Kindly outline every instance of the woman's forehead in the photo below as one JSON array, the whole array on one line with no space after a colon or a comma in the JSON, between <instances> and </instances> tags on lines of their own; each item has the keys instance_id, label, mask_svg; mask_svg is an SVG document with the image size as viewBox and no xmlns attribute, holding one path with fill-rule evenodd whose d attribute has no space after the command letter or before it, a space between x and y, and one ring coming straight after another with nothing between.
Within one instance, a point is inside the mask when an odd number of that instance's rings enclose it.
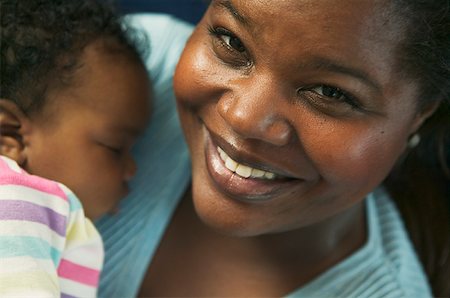
<instances>
[{"instance_id":1,"label":"woman's forehead","mask_svg":"<svg viewBox=\"0 0 450 298\"><path fill-rule=\"evenodd\" d=\"M399 75L398 70L399 52L405 31L401 22L395 14L395 9L389 8L385 1L373 0L280 0L274 1L264 0L214 0L212 6L210 17L222 21L218 24L232 24L230 29L241 39L252 53L266 55L267 61L278 61L277 65L285 70L287 64L291 69L296 65L298 70L305 69L304 65L309 65L315 61L326 61L319 64L350 70L361 77L369 77L371 86L386 86L395 81L395 76Z\"/></svg>"},{"instance_id":2,"label":"woman's forehead","mask_svg":"<svg viewBox=\"0 0 450 298\"><path fill-rule=\"evenodd\" d=\"M277 24L283 21L299 22L303 20L315 21L311 25L319 23L329 23L336 26L336 19L341 23L352 23L356 25L366 26L367 24L376 25L381 28L398 23L399 15L395 14L395 4L393 1L377 0L270 0L215 0L211 2L213 7L226 10L231 15L242 24L251 27ZM356 26L351 29L356 29L360 26Z\"/></svg>"}]
</instances>

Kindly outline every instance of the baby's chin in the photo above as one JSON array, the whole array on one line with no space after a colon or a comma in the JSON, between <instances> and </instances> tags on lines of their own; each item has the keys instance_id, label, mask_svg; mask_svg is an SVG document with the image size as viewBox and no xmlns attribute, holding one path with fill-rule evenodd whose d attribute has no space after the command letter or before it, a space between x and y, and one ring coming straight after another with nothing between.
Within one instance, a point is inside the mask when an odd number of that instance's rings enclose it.
<instances>
[{"instance_id":1,"label":"baby's chin","mask_svg":"<svg viewBox=\"0 0 450 298\"><path fill-rule=\"evenodd\" d=\"M84 210L85 216L91 220L92 221L98 220L99 219L104 216L114 216L118 214L120 209L120 200L115 201L108 204L104 204L97 206L93 206L90 204L85 204L82 202Z\"/></svg>"}]
</instances>

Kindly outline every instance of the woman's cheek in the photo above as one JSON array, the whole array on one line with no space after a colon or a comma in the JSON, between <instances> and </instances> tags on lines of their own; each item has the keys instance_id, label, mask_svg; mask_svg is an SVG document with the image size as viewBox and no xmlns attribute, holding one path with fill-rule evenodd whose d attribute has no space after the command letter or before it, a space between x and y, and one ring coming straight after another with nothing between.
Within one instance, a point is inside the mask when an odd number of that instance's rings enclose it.
<instances>
[{"instance_id":1,"label":"woman's cheek","mask_svg":"<svg viewBox=\"0 0 450 298\"><path fill-rule=\"evenodd\" d=\"M200 42L198 37L194 34L189 41L177 66L174 78L174 84L175 94L179 103L183 105L191 105L193 106L201 104L214 97L214 93L217 93L217 83L220 72L216 70L216 62L211 49L209 49L207 44Z\"/></svg>"},{"instance_id":2,"label":"woman's cheek","mask_svg":"<svg viewBox=\"0 0 450 298\"><path fill-rule=\"evenodd\" d=\"M361 135L349 135L348 131L345 133L335 133L340 138L333 140L330 138L321 143L327 146L317 146L310 149L310 154L316 157L311 158L316 162L316 166L323 178L330 184L345 186L352 186L356 189L367 189L368 191L383 181L395 163L399 155L399 152L396 147L391 145L391 143L368 132ZM333 147L332 151L328 150Z\"/></svg>"}]
</instances>

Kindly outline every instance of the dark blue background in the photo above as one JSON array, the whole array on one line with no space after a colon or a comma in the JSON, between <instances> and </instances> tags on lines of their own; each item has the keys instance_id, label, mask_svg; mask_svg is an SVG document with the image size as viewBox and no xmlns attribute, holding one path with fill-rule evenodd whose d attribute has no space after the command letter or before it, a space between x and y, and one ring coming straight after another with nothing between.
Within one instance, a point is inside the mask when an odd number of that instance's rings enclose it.
<instances>
[{"instance_id":1,"label":"dark blue background","mask_svg":"<svg viewBox=\"0 0 450 298\"><path fill-rule=\"evenodd\" d=\"M195 24L200 20L207 6L207 0L118 0L117 2L119 7L122 11L126 13L137 12L161 12L171 14L179 18Z\"/></svg>"}]
</instances>

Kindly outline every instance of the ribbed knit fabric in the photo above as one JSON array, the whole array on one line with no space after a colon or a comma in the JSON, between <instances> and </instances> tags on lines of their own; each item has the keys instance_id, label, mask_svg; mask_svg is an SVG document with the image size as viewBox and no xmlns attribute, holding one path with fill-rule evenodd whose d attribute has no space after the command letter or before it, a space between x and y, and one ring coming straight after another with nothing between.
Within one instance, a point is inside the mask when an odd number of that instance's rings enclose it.
<instances>
[{"instance_id":1,"label":"ribbed knit fabric","mask_svg":"<svg viewBox=\"0 0 450 298\"><path fill-rule=\"evenodd\" d=\"M0 156L0 297L95 297L101 268L103 263L103 248L100 236L91 221L85 217L80 201L68 188L59 183L29 174L20 168L16 162L4 156Z\"/></svg>"},{"instance_id":2,"label":"ribbed knit fabric","mask_svg":"<svg viewBox=\"0 0 450 298\"><path fill-rule=\"evenodd\" d=\"M134 24L138 24L150 36L151 48L150 59L147 65L154 80L156 99L154 103L155 110L150 128L136 147L138 172L132 184L133 191L128 198L124 200L118 215L104 218L97 223L104 239L106 251L106 260L99 293L101 297L114 298L135 297L154 253L176 207L190 180L190 170L188 154L181 133L176 113L171 81L174 69L185 42L192 29L190 25L163 15L147 14L130 17ZM426 279L405 232L399 215L391 201L382 191L378 190L367 198L368 240L366 245L352 255L305 286L291 293L288 297L431 297Z\"/></svg>"},{"instance_id":3,"label":"ribbed knit fabric","mask_svg":"<svg viewBox=\"0 0 450 298\"><path fill-rule=\"evenodd\" d=\"M432 296L426 277L410 242L398 212L395 206L385 192L381 189L378 189L367 197L368 242L361 249L305 286L291 293L288 297L385 297L423 298Z\"/></svg>"}]
</instances>

